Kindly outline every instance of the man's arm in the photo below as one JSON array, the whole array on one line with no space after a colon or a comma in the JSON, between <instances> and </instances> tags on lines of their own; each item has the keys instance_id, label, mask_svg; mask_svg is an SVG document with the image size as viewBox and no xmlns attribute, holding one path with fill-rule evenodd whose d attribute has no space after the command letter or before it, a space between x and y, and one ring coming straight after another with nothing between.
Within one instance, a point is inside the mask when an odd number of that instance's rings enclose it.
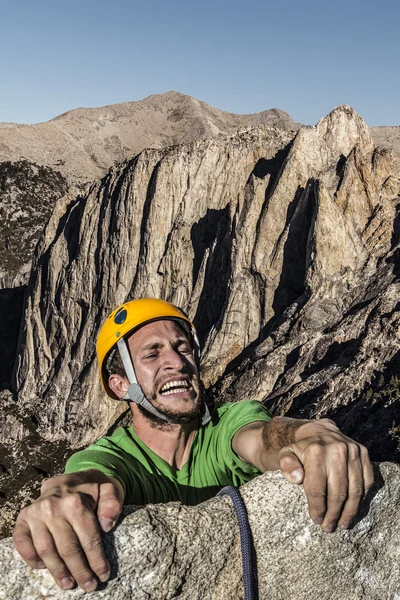
<instances>
[{"instance_id":1,"label":"man's arm","mask_svg":"<svg viewBox=\"0 0 400 600\"><path fill-rule=\"evenodd\" d=\"M255 422L240 429L232 439L232 448L242 460L257 467L261 472L280 469L288 481L299 484L303 483L308 502L310 516L315 524L320 524L324 532L331 532L337 525L343 529L349 528L363 496L373 484L373 469L366 448L343 434L330 419L307 421L275 416L269 423Z\"/></svg>"},{"instance_id":2,"label":"man's arm","mask_svg":"<svg viewBox=\"0 0 400 600\"><path fill-rule=\"evenodd\" d=\"M54 477L48 480L43 484L40 497L29 506L23 509L18 517L13 537L15 546L22 557L33 568L48 568L57 584L63 589L71 589L76 583L86 591L92 591L97 588L98 581L107 581L110 575L110 568L104 554L101 533L110 531L121 513L124 497L123 488L119 481L96 470L91 470Z\"/></svg>"}]
</instances>

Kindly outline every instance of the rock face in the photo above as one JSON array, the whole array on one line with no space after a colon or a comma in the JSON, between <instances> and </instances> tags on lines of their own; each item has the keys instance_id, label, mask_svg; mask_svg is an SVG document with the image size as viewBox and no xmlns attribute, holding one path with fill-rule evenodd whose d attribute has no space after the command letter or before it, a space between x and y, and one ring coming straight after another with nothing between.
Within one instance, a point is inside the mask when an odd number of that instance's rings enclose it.
<instances>
[{"instance_id":1,"label":"rock face","mask_svg":"<svg viewBox=\"0 0 400 600\"><path fill-rule=\"evenodd\" d=\"M58 172L49 167L37 165L26 160L20 160L15 162L0 162L0 254L1 258L0 271L0 288L13 287L25 282L26 277L29 273L31 260L36 243L42 232L44 225L52 212L56 200L67 192L68 186L66 179ZM22 268L20 281L18 275Z\"/></svg>"},{"instance_id":2,"label":"rock face","mask_svg":"<svg viewBox=\"0 0 400 600\"><path fill-rule=\"evenodd\" d=\"M0 287L13 287L27 282L34 247L54 205L55 200L66 193L70 186L76 188L76 194L84 192L86 184L104 176L111 166L137 154L146 148L161 148L207 138L211 139L233 134L245 128L266 125L296 132L300 126L281 110L271 109L256 114L238 115L221 111L191 97L175 92L151 96L139 102L131 102L92 109L75 109L47 122L34 125L20 125L0 122L0 255L2 259L0 267ZM375 143L385 147L392 147L400 157L400 127L376 127L370 129Z\"/></svg>"},{"instance_id":3,"label":"rock face","mask_svg":"<svg viewBox=\"0 0 400 600\"><path fill-rule=\"evenodd\" d=\"M310 521L303 488L289 484L280 473L271 473L257 478L240 489L248 512L257 560L259 600L395 600L400 594L400 550L399 546L400 466L382 464L376 471L376 485L365 500L353 529L326 535ZM223 496L189 509L177 503L149 506L133 512L127 508L127 515L114 532L105 536L105 549L112 566L112 578L103 589L90 594L92 598L119 600L158 600L172 598L196 600L237 600L243 597L242 568L237 520L230 499ZM32 571L12 549L11 539L0 542L0 598L32 600L50 598L59 599L90 597L82 591L63 592L56 586L47 571Z\"/></svg>"},{"instance_id":4,"label":"rock face","mask_svg":"<svg viewBox=\"0 0 400 600\"><path fill-rule=\"evenodd\" d=\"M23 125L0 123L0 255L2 259L0 266L0 287L9 287L27 282L34 247L53 209L56 200L67 193L70 187L76 188L75 195L84 190L87 183L104 176L112 165L136 155L146 147L159 148L234 133L241 129L265 123L295 132L299 126L283 111L272 109L257 114L237 115L218 110L189 96L173 92L155 95L138 102L125 103L94 109L77 109L59 116L48 122L35 125Z\"/></svg>"},{"instance_id":5,"label":"rock face","mask_svg":"<svg viewBox=\"0 0 400 600\"><path fill-rule=\"evenodd\" d=\"M160 150L148 150L111 172L83 197L59 201L39 243L27 295L25 326L20 342L14 386L25 409L38 417L38 431L49 440L66 439L75 447L92 441L107 430L121 407L102 395L94 358L94 341L100 325L112 308L129 298L150 295L163 297L183 307L194 321L204 348L202 362L205 384L219 383L212 392L218 399L254 397L266 401L273 411L318 415L348 404L395 355L398 347L398 243L397 210L400 182L389 151L374 148L366 123L349 107L339 107L312 128L301 128L293 140L287 131L262 127L229 137Z\"/></svg>"},{"instance_id":6,"label":"rock face","mask_svg":"<svg viewBox=\"0 0 400 600\"><path fill-rule=\"evenodd\" d=\"M154 95L137 102L129 102L92 109L81 108L67 112L47 122L34 125L19 125L11 123L0 123L0 161L16 161L23 157L27 160L50 167L59 172L71 183L83 184L102 177L115 162L121 162L149 147L157 148L191 142L203 138L212 138L222 134L234 134L237 130L262 124L295 130L299 127L286 113L277 109L271 109L257 114L239 115L219 110L189 96L172 91L167 93Z\"/></svg>"},{"instance_id":7,"label":"rock face","mask_svg":"<svg viewBox=\"0 0 400 600\"><path fill-rule=\"evenodd\" d=\"M66 454L97 439L112 427L126 405L107 399L101 389L94 353L95 337L110 310L127 299L157 295L180 305L195 322L203 348L202 371L210 399L220 402L253 398L265 402L272 413L306 417L332 416L345 432L368 446L374 460L400 460L399 300L400 250L399 206L400 178L395 156L389 150L375 148L366 124L347 106L337 108L314 127L302 128L296 133L264 125L237 134L158 150L147 150L111 171L84 194L59 199L37 246L26 298L12 385L0 398L4 409L0 421L0 468L4 467L0 495L4 510L0 525L6 533L22 500L29 495L36 471L35 490L41 479L62 466ZM26 493L17 492L24 482Z\"/></svg>"}]
</instances>

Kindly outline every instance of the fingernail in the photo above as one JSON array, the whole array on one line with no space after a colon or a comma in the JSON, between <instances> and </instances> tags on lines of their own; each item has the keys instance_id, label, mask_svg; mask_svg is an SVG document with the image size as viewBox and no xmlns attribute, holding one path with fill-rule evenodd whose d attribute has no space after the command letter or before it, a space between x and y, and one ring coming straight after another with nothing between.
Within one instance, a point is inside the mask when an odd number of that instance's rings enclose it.
<instances>
[{"instance_id":1,"label":"fingernail","mask_svg":"<svg viewBox=\"0 0 400 600\"><path fill-rule=\"evenodd\" d=\"M42 561L38 561L36 564L36 568L39 569L45 569L46 567L45 563Z\"/></svg>"},{"instance_id":2,"label":"fingernail","mask_svg":"<svg viewBox=\"0 0 400 600\"><path fill-rule=\"evenodd\" d=\"M60 581L62 589L66 590L71 589L75 584L74 580L70 577L63 577Z\"/></svg>"},{"instance_id":3,"label":"fingernail","mask_svg":"<svg viewBox=\"0 0 400 600\"><path fill-rule=\"evenodd\" d=\"M110 576L110 571L108 571L99 575L99 578L101 582L107 582Z\"/></svg>"},{"instance_id":4,"label":"fingernail","mask_svg":"<svg viewBox=\"0 0 400 600\"><path fill-rule=\"evenodd\" d=\"M290 473L290 477L293 482L296 483L301 483L303 479L303 473L300 469L296 469Z\"/></svg>"},{"instance_id":5,"label":"fingernail","mask_svg":"<svg viewBox=\"0 0 400 600\"><path fill-rule=\"evenodd\" d=\"M314 524L319 525L323 522L323 519L318 517L319 518L314 519Z\"/></svg>"},{"instance_id":6,"label":"fingernail","mask_svg":"<svg viewBox=\"0 0 400 600\"><path fill-rule=\"evenodd\" d=\"M104 518L100 518L99 520L102 528L104 532L109 532L114 526L116 522L110 519Z\"/></svg>"},{"instance_id":7,"label":"fingernail","mask_svg":"<svg viewBox=\"0 0 400 600\"><path fill-rule=\"evenodd\" d=\"M334 527L332 524L329 524L324 527L323 526L323 531L327 533L331 533L333 531Z\"/></svg>"},{"instance_id":8,"label":"fingernail","mask_svg":"<svg viewBox=\"0 0 400 600\"><path fill-rule=\"evenodd\" d=\"M340 529L349 529L350 525L350 522L346 522L342 523L338 523L340 524L338 525Z\"/></svg>"},{"instance_id":9,"label":"fingernail","mask_svg":"<svg viewBox=\"0 0 400 600\"><path fill-rule=\"evenodd\" d=\"M91 592L97 589L97 582L94 580L90 580L83 585L83 589L87 592Z\"/></svg>"}]
</instances>

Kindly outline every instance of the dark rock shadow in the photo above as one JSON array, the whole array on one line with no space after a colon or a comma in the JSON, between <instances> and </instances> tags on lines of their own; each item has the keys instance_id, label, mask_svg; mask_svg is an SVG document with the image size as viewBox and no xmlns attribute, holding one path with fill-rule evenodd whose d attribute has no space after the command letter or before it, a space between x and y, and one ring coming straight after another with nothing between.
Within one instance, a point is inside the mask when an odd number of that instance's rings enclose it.
<instances>
[{"instance_id":1,"label":"dark rock shadow","mask_svg":"<svg viewBox=\"0 0 400 600\"><path fill-rule=\"evenodd\" d=\"M11 391L11 387L12 375L17 354L19 334L24 312L25 299L26 293L26 285L14 288L0 289L0 390L6 389Z\"/></svg>"},{"instance_id":2,"label":"dark rock shadow","mask_svg":"<svg viewBox=\"0 0 400 600\"><path fill-rule=\"evenodd\" d=\"M305 282L307 266L307 251L308 241L313 215L318 182L310 179L305 189L298 187L295 196L288 206L284 231L288 230L283 252L282 269L279 284L275 292L273 303L273 308L276 318L282 314L286 308L305 292ZM301 201L304 209L296 211Z\"/></svg>"},{"instance_id":3,"label":"dark rock shadow","mask_svg":"<svg viewBox=\"0 0 400 600\"><path fill-rule=\"evenodd\" d=\"M192 279L193 277L193 288L196 283L204 256L207 250L209 251L205 272L204 282L194 320L201 346L212 327L219 328L219 324L223 311L226 299L229 281L231 277L232 265L232 235L229 204L222 210L208 209L206 215L191 227L191 238L194 254Z\"/></svg>"},{"instance_id":4,"label":"dark rock shadow","mask_svg":"<svg viewBox=\"0 0 400 600\"><path fill-rule=\"evenodd\" d=\"M322 358L315 363L311 363L303 372L300 377L303 381L307 379L312 375L330 366L335 365L339 366L343 368L349 365L358 352L365 338L365 335L360 335L359 337L345 341L340 343L335 341L328 347L326 352Z\"/></svg>"},{"instance_id":5,"label":"dark rock shadow","mask_svg":"<svg viewBox=\"0 0 400 600\"><path fill-rule=\"evenodd\" d=\"M396 215L393 222L393 231L391 241L391 249L393 249L397 246L400 241L400 202L396 207Z\"/></svg>"}]
</instances>

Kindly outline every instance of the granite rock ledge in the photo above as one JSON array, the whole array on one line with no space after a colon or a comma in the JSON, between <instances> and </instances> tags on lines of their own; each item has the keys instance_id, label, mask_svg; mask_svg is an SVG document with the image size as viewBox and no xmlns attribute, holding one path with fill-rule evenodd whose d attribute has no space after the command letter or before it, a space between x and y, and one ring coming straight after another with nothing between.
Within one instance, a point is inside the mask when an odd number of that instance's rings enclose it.
<instances>
[{"instance_id":1,"label":"granite rock ledge","mask_svg":"<svg viewBox=\"0 0 400 600\"><path fill-rule=\"evenodd\" d=\"M390 463L376 464L376 483L362 505L359 517L352 530L325 534L309 520L305 495L302 487L289 484L279 472L265 474L240 489L247 507L257 555L260 600L394 600L400 598L400 549L399 544L400 466ZM91 594L78 590L63 592L56 587L47 571L35 571L26 566L13 549L11 539L0 541L0 558L1 572L0 599L25 600L83 598L123 600L190 599L236 600L243 597L243 590L239 533L231 501L228 497L213 499L196 507L187 508L177 503L127 508L121 523L114 532L105 536L106 553L112 565L112 578L104 588Z\"/></svg>"}]
</instances>

